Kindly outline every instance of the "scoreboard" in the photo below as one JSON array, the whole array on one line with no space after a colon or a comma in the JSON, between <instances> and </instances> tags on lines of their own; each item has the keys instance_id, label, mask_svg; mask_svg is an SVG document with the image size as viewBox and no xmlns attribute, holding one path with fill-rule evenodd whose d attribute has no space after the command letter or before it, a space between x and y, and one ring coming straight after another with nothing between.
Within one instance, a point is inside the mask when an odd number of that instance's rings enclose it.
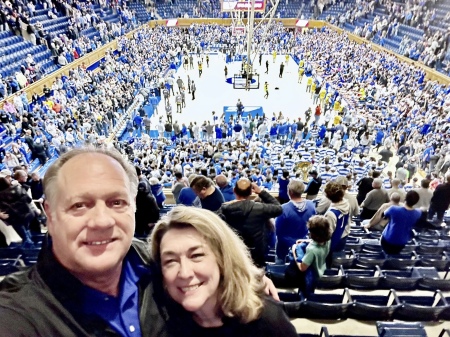
<instances>
[{"instance_id":1,"label":"scoreboard","mask_svg":"<svg viewBox=\"0 0 450 337\"><path fill-rule=\"evenodd\" d=\"M222 12L239 11L247 11L251 10L252 4L252 0L221 0L222 6ZM266 0L255 0L255 4L254 6L255 12L265 12L266 2Z\"/></svg>"}]
</instances>

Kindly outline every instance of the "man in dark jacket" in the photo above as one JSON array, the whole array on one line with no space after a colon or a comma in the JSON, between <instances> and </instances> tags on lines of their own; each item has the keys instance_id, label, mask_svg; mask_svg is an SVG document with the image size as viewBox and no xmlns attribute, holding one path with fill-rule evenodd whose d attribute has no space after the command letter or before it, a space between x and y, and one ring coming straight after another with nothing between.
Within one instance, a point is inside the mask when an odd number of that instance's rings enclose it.
<instances>
[{"instance_id":1,"label":"man in dark jacket","mask_svg":"<svg viewBox=\"0 0 450 337\"><path fill-rule=\"evenodd\" d=\"M438 185L432 196L430 207L428 215L428 219L431 221L436 213L437 217L435 223L440 226L444 217L445 211L449 208L450 204L450 174L447 174L445 178L445 183Z\"/></svg>"},{"instance_id":2,"label":"man in dark jacket","mask_svg":"<svg viewBox=\"0 0 450 337\"><path fill-rule=\"evenodd\" d=\"M230 226L235 229L242 238L249 249L253 260L258 267L265 267L265 255L267 244L268 221L282 214L282 207L278 201L269 193L263 190L255 183L251 183L249 179L242 178L237 181L234 191L237 200L223 204L219 211L219 213ZM250 199L252 192L258 195L262 202L256 202Z\"/></svg>"},{"instance_id":3,"label":"man in dark jacket","mask_svg":"<svg viewBox=\"0 0 450 337\"><path fill-rule=\"evenodd\" d=\"M317 170L313 170L309 173L311 177L311 178L306 188L305 192L307 193L306 198L308 200L314 200L317 196L320 189L322 185L322 179L318 174Z\"/></svg>"},{"instance_id":4,"label":"man in dark jacket","mask_svg":"<svg viewBox=\"0 0 450 337\"><path fill-rule=\"evenodd\" d=\"M47 163L47 158L44 144L43 144L41 139L39 138L37 138L34 144L34 150L35 156L39 161L40 165L45 165L46 161Z\"/></svg>"},{"instance_id":5,"label":"man in dark jacket","mask_svg":"<svg viewBox=\"0 0 450 337\"><path fill-rule=\"evenodd\" d=\"M141 336L168 336L165 330L165 320L156 296L164 290L155 290L151 277L148 251L143 243L132 243L134 231L134 197L137 192L138 178L135 170L116 152L97 149L77 149L63 155L49 168L44 179L48 230L52 240L45 244L36 265L24 273L13 274L5 278L0 285L0 324L3 336L125 336L130 330ZM124 310L120 304L126 302L128 307ZM126 292L121 288L126 284Z\"/></svg>"},{"instance_id":6,"label":"man in dark jacket","mask_svg":"<svg viewBox=\"0 0 450 337\"><path fill-rule=\"evenodd\" d=\"M358 189L357 200L359 205L365 200L366 196L369 192L373 190L373 186L372 185L374 178L378 178L380 174L379 173L378 171L373 171L371 176L368 176L363 178L357 183Z\"/></svg>"},{"instance_id":7,"label":"man in dark jacket","mask_svg":"<svg viewBox=\"0 0 450 337\"><path fill-rule=\"evenodd\" d=\"M152 193L150 184L148 180L142 173L141 169L137 166L135 166L136 173L139 179L138 190L136 197L136 207L135 218L136 224L135 233L137 237L142 237L147 236L150 232L150 228L159 220L160 214L160 210L158 206L155 198Z\"/></svg>"}]
</instances>

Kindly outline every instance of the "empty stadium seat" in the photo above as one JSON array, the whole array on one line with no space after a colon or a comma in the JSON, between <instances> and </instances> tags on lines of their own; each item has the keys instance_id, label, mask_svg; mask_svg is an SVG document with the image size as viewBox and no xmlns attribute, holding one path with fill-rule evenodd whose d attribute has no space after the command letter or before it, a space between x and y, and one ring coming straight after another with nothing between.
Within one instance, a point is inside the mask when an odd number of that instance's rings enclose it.
<instances>
[{"instance_id":1,"label":"empty stadium seat","mask_svg":"<svg viewBox=\"0 0 450 337\"><path fill-rule=\"evenodd\" d=\"M344 281L346 287L353 289L377 289L380 282L383 276L379 267L377 265L373 270L357 269L344 269L345 278Z\"/></svg>"},{"instance_id":2,"label":"empty stadium seat","mask_svg":"<svg viewBox=\"0 0 450 337\"><path fill-rule=\"evenodd\" d=\"M438 289L433 295L413 295L409 296L405 295L396 295L399 303L401 304L394 313L394 318L409 321L428 321L437 320L442 312L449 307L448 303L440 291Z\"/></svg>"},{"instance_id":3,"label":"empty stadium seat","mask_svg":"<svg viewBox=\"0 0 450 337\"><path fill-rule=\"evenodd\" d=\"M417 254L414 252L408 254L388 255L387 256L386 260L383 266L383 268L388 269L406 269L414 266L419 263Z\"/></svg>"},{"instance_id":4,"label":"empty stadium seat","mask_svg":"<svg viewBox=\"0 0 450 337\"><path fill-rule=\"evenodd\" d=\"M443 279L440 276L436 268L432 267L419 267L417 268L413 268L417 273L420 277L419 282L419 287L423 289L436 290L438 289L442 291L450 291L450 271L447 271Z\"/></svg>"},{"instance_id":5,"label":"empty stadium seat","mask_svg":"<svg viewBox=\"0 0 450 337\"><path fill-rule=\"evenodd\" d=\"M427 337L425 329L422 323L415 323L393 322L377 322L376 325L379 336L386 337L397 337L401 336L416 337Z\"/></svg>"},{"instance_id":6,"label":"empty stadium seat","mask_svg":"<svg viewBox=\"0 0 450 337\"><path fill-rule=\"evenodd\" d=\"M316 288L331 289L335 289L340 288L343 286L345 277L344 271L342 267L339 268L327 269L322 277L318 279L316 284Z\"/></svg>"},{"instance_id":7,"label":"empty stadium seat","mask_svg":"<svg viewBox=\"0 0 450 337\"><path fill-rule=\"evenodd\" d=\"M379 286L384 289L407 290L413 290L417 288L419 282L423 277L417 272L416 268L411 268L407 270L382 270L383 277L380 282Z\"/></svg>"},{"instance_id":8,"label":"empty stadium seat","mask_svg":"<svg viewBox=\"0 0 450 337\"><path fill-rule=\"evenodd\" d=\"M344 289L342 294L310 294L307 299L302 300L298 311L294 317L316 319L343 319L347 317L347 310L352 305L349 301L348 290Z\"/></svg>"},{"instance_id":9,"label":"empty stadium seat","mask_svg":"<svg viewBox=\"0 0 450 337\"><path fill-rule=\"evenodd\" d=\"M399 308L400 304L397 299L394 290L388 291L385 295L377 294L360 294L352 293L352 290L349 290L349 301L353 304L348 309L348 317L361 320L390 320L394 314L395 310Z\"/></svg>"}]
</instances>

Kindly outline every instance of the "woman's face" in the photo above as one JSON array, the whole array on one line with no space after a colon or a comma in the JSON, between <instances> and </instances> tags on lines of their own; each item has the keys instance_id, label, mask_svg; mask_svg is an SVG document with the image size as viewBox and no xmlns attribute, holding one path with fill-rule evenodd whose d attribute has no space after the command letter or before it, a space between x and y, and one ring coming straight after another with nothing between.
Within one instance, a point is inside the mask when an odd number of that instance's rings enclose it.
<instances>
[{"instance_id":1,"label":"woman's face","mask_svg":"<svg viewBox=\"0 0 450 337\"><path fill-rule=\"evenodd\" d=\"M160 251L163 278L166 289L170 296L186 310L190 312L200 314L204 313L209 316L213 313L217 313L218 290L220 278L220 273L218 264L215 256L211 249L195 228L185 228L183 229L171 229L164 235L161 242Z\"/></svg>"}]
</instances>

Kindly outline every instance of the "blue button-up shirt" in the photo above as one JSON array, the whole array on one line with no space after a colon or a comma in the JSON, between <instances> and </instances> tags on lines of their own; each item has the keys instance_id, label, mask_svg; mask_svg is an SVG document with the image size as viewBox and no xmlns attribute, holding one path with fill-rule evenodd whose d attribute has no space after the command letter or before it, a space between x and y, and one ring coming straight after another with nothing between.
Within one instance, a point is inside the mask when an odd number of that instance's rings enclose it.
<instances>
[{"instance_id":1,"label":"blue button-up shirt","mask_svg":"<svg viewBox=\"0 0 450 337\"><path fill-rule=\"evenodd\" d=\"M118 297L111 296L102 292L86 286L84 290L84 306L83 311L87 314L97 315L109 323L110 326L117 331L120 335L130 337L140 337L141 333L139 315L139 305L138 288L137 284L141 276L149 271L141 264L134 262L133 256L128 256L124 261L122 269L122 275L120 283L120 291Z\"/></svg>"}]
</instances>

